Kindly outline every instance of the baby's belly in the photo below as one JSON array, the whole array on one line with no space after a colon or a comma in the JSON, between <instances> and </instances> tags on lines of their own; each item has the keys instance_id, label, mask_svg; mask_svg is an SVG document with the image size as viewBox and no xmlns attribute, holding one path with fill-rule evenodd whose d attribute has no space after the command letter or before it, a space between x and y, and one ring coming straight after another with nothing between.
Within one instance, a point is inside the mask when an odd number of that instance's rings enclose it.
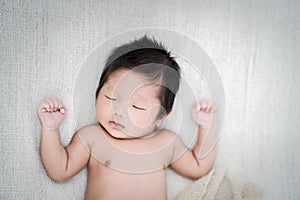
<instances>
[{"instance_id":1,"label":"baby's belly","mask_svg":"<svg viewBox=\"0 0 300 200\"><path fill-rule=\"evenodd\" d=\"M157 199L161 200L166 199L166 170L159 170L154 172L142 174L137 174L122 172L115 170L103 165L94 159L92 158L89 165L88 180L88 184L86 194L86 199L89 200L101 199L110 200L128 199L132 200L139 199L137 200L150 199Z\"/></svg>"}]
</instances>

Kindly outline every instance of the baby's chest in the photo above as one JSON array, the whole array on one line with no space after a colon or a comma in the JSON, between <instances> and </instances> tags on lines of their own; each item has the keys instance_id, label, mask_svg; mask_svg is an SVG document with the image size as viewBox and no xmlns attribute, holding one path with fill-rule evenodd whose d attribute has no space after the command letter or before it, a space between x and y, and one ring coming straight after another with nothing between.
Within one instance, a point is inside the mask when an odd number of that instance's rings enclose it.
<instances>
[{"instance_id":1,"label":"baby's chest","mask_svg":"<svg viewBox=\"0 0 300 200\"><path fill-rule=\"evenodd\" d=\"M89 167L94 169L105 170L108 168L111 169L122 172L133 173L137 173L137 174L153 172L166 169L169 166L171 157L170 154L165 153L161 152L152 152L148 154L134 154L126 152L124 153L114 153L110 152L106 154L93 154L91 157Z\"/></svg>"},{"instance_id":2,"label":"baby's chest","mask_svg":"<svg viewBox=\"0 0 300 200\"><path fill-rule=\"evenodd\" d=\"M173 153L173 148L167 146L159 148L143 148L143 146L135 146L137 147L128 146L131 148L126 148L126 146L117 145L110 143L102 144L98 144L96 142L91 150L91 160L92 166L98 166L98 168L105 167L119 171L130 173L139 173L137 174L153 172L167 168L170 163L172 159Z\"/></svg>"},{"instance_id":3,"label":"baby's chest","mask_svg":"<svg viewBox=\"0 0 300 200\"><path fill-rule=\"evenodd\" d=\"M131 173L111 168L109 165L105 165L93 158L91 158L88 171L88 181L90 186L97 190L104 188L109 188L115 191L117 190L120 194L124 192L124 195L133 194L137 195L140 191L142 196L148 193L150 194L159 191L164 194L166 187L166 170L164 169L154 171L150 173Z\"/></svg>"}]
</instances>

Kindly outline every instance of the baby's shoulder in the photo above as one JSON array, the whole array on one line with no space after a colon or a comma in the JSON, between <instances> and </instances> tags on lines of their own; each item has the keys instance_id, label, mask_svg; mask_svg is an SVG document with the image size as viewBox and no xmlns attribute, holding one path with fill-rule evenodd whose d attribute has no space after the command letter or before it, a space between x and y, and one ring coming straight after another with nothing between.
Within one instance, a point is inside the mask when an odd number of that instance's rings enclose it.
<instances>
[{"instance_id":1,"label":"baby's shoulder","mask_svg":"<svg viewBox=\"0 0 300 200\"><path fill-rule=\"evenodd\" d=\"M166 140L171 140L175 138L176 137L178 137L177 134L170 130L166 129L162 129L157 136L161 138L168 139Z\"/></svg>"},{"instance_id":2,"label":"baby's shoulder","mask_svg":"<svg viewBox=\"0 0 300 200\"><path fill-rule=\"evenodd\" d=\"M164 140L164 142L170 144L175 148L184 148L185 146L182 140L178 134L172 131L167 129L163 129L163 131L162 129L159 135L161 140Z\"/></svg>"},{"instance_id":3,"label":"baby's shoulder","mask_svg":"<svg viewBox=\"0 0 300 200\"><path fill-rule=\"evenodd\" d=\"M97 136L98 138L100 134L101 136L101 127L98 125L94 124L92 125L88 125L81 128L77 131L77 133L80 139L84 146L88 148L92 148L94 141Z\"/></svg>"},{"instance_id":4,"label":"baby's shoulder","mask_svg":"<svg viewBox=\"0 0 300 200\"><path fill-rule=\"evenodd\" d=\"M167 129L162 129L164 130L161 130L159 134L158 134L156 139L161 140L159 141L163 141L164 144L170 144L177 146L178 143L181 143L181 139L179 135L172 131Z\"/></svg>"},{"instance_id":5,"label":"baby's shoulder","mask_svg":"<svg viewBox=\"0 0 300 200\"><path fill-rule=\"evenodd\" d=\"M99 125L95 124L90 124L92 125L88 125L80 128L77 132L80 134L90 134L99 132L101 129Z\"/></svg>"}]
</instances>

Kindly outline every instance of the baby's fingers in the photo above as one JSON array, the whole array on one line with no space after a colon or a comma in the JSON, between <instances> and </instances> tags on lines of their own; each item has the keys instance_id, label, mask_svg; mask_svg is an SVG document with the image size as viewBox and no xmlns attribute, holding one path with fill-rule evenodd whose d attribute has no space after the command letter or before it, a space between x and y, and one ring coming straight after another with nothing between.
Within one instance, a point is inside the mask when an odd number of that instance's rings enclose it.
<instances>
[{"instance_id":1,"label":"baby's fingers","mask_svg":"<svg viewBox=\"0 0 300 200\"><path fill-rule=\"evenodd\" d=\"M40 105L39 108L39 112L48 112L48 111L50 108L50 106L48 102L44 100Z\"/></svg>"},{"instance_id":2,"label":"baby's fingers","mask_svg":"<svg viewBox=\"0 0 300 200\"><path fill-rule=\"evenodd\" d=\"M215 112L216 110L216 106L211 103L213 102L209 101L203 101L205 100L197 102L196 101L193 105L193 109L197 112L201 112L199 111L206 112Z\"/></svg>"},{"instance_id":3,"label":"baby's fingers","mask_svg":"<svg viewBox=\"0 0 300 200\"><path fill-rule=\"evenodd\" d=\"M55 98L51 98L52 101L54 106L53 109L54 112L60 110L62 107L62 103L60 99Z\"/></svg>"},{"instance_id":4,"label":"baby's fingers","mask_svg":"<svg viewBox=\"0 0 300 200\"><path fill-rule=\"evenodd\" d=\"M66 111L66 110L63 105L62 101L59 99L54 98L56 99L54 99L55 107L54 111L58 111L62 113L65 113Z\"/></svg>"},{"instance_id":5,"label":"baby's fingers","mask_svg":"<svg viewBox=\"0 0 300 200\"><path fill-rule=\"evenodd\" d=\"M65 113L65 108L64 108L61 100L56 98L48 98L46 99L41 103L40 108L41 112L53 112L60 111L61 113Z\"/></svg>"},{"instance_id":6,"label":"baby's fingers","mask_svg":"<svg viewBox=\"0 0 300 200\"><path fill-rule=\"evenodd\" d=\"M209 112L213 112L215 111L215 107L213 105L211 101L200 101L199 104L199 110L203 112L207 112L211 113Z\"/></svg>"}]
</instances>

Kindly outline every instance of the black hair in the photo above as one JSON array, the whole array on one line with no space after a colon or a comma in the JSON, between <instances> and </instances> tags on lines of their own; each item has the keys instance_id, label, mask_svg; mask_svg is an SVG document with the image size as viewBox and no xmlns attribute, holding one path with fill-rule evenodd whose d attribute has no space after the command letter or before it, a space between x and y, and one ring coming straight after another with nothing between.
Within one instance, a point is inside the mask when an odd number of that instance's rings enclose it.
<instances>
[{"instance_id":1,"label":"black hair","mask_svg":"<svg viewBox=\"0 0 300 200\"><path fill-rule=\"evenodd\" d=\"M135 40L134 41L123 45L113 50L113 51L106 61L104 69L100 78L99 84L96 93L96 98L97 100L100 91L104 84L107 80L110 74L118 70L123 69L128 69L144 75L153 81L157 81L160 80L161 89L159 97L163 110L159 113L159 117L162 117L165 113L169 113L172 109L175 97L176 94L179 88L180 78L180 68L175 59L168 50L164 47L162 43L158 43L154 38L150 39L148 36L144 36L139 39Z\"/></svg>"}]
</instances>

